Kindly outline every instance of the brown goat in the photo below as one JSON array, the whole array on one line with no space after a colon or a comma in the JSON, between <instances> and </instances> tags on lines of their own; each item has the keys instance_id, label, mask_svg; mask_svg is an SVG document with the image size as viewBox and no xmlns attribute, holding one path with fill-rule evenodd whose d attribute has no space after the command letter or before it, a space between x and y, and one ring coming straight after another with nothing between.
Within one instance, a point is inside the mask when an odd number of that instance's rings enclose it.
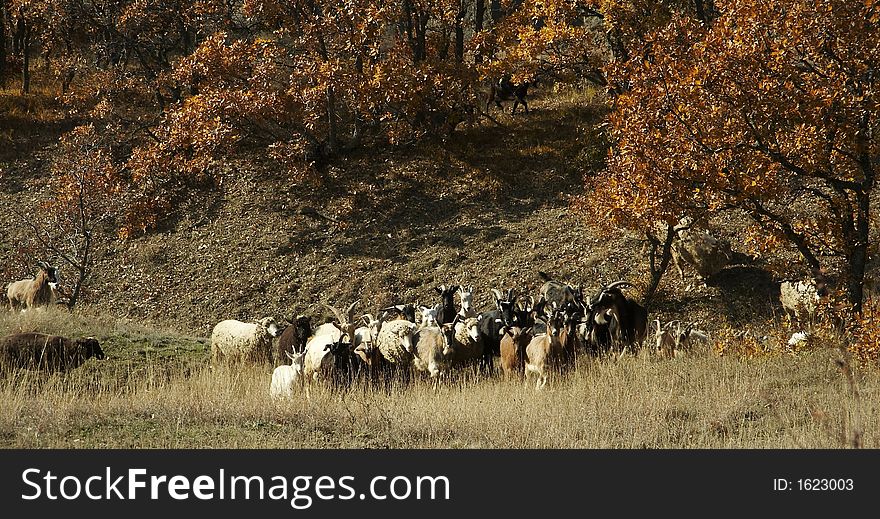
<instances>
[{"instance_id":1,"label":"brown goat","mask_svg":"<svg viewBox=\"0 0 880 519\"><path fill-rule=\"evenodd\" d=\"M531 328L522 329L516 326L508 328L503 328L501 331L502 337L500 345L501 357L501 364L506 380L509 380L514 377L519 378L523 378L525 367L526 348L532 339L532 332Z\"/></svg>"},{"instance_id":2,"label":"brown goat","mask_svg":"<svg viewBox=\"0 0 880 519\"><path fill-rule=\"evenodd\" d=\"M286 327L279 337L277 343L274 355L274 361L277 366L286 362L287 354L301 353L305 351L305 346L312 333L312 329L309 318L303 315L298 315L290 325Z\"/></svg>"},{"instance_id":3,"label":"brown goat","mask_svg":"<svg viewBox=\"0 0 880 519\"><path fill-rule=\"evenodd\" d=\"M561 312L557 312L547 320L547 333L537 335L531 340L526 348L525 374L533 373L537 374L536 389L541 389L545 387L552 371L558 370L566 360L567 355L560 336L563 328L563 316Z\"/></svg>"},{"instance_id":4,"label":"brown goat","mask_svg":"<svg viewBox=\"0 0 880 519\"><path fill-rule=\"evenodd\" d=\"M50 284L57 283L57 269L42 261L38 263L39 270L34 278L17 281L10 283L7 288L7 297L11 310L22 309L28 309L40 306L47 306L51 304L53 300L53 294Z\"/></svg>"},{"instance_id":5,"label":"brown goat","mask_svg":"<svg viewBox=\"0 0 880 519\"><path fill-rule=\"evenodd\" d=\"M93 337L73 339L55 335L28 332L13 334L0 338L0 371L19 369L55 371L63 371L76 368L92 357L99 359L104 359L105 355L97 340Z\"/></svg>"}]
</instances>

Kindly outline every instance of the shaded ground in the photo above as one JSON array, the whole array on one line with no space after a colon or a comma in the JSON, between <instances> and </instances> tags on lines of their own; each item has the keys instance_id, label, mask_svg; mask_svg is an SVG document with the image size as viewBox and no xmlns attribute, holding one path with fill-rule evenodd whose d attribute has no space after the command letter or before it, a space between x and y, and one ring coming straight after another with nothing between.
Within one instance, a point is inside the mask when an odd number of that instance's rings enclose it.
<instances>
[{"instance_id":1,"label":"shaded ground","mask_svg":"<svg viewBox=\"0 0 880 519\"><path fill-rule=\"evenodd\" d=\"M585 104L585 93L535 99L530 114L494 114L503 127L486 121L478 127L459 129L448 142L428 141L410 147L369 149L340 159L315 178L296 183L274 163L255 158L226 163L217 190L198 193L175 209L158 232L114 244L100 262L83 301L113 316L148 320L206 337L214 323L227 318L289 317L301 313L324 319L323 300L343 307L357 298L364 313L396 302L434 303L436 285L458 283L474 285L477 308L490 306L490 288L512 288L535 295L541 283L538 269L592 291L601 284L623 278L643 287L647 278L647 262L639 236L621 231L615 240L595 238L587 222L569 210L571 198L584 192L584 182L600 181L606 147L601 130L601 104ZM758 265L731 268L706 287L690 274L684 282L671 274L661 287L654 316L681 316L712 325L747 322L774 314L773 278ZM0 204L24 207L39 195L52 147L0 163ZM9 278L21 277L30 269L16 247L21 241L21 230L8 226L0 231L0 258Z\"/></svg>"}]
</instances>

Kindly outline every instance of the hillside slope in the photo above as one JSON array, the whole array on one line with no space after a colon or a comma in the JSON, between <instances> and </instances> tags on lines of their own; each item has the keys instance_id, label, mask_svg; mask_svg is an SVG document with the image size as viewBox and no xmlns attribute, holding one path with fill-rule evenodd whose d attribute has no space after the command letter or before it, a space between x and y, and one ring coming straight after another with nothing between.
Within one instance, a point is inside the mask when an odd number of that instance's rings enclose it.
<instances>
[{"instance_id":1,"label":"hillside slope","mask_svg":"<svg viewBox=\"0 0 880 519\"><path fill-rule=\"evenodd\" d=\"M207 335L213 323L225 318L290 317L301 312L321 320L327 313L319 303L324 300L342 307L357 298L364 313L401 301L430 303L436 300L433 286L456 283L475 285L478 308L491 304L489 288L513 288L536 295L541 283L538 269L593 291L601 284L623 278L642 286L648 269L639 237L621 231L614 240L597 239L584 219L570 210L571 198L584 192L584 183L600 182L605 146L601 136L602 107L583 92L535 99L530 114L497 114L498 122L460 129L447 143L436 140L395 148L379 148L342 158L315 177L296 183L277 164L254 158L224 164L217 190L196 193L170 215L161 230L112 245L108 254L101 258L83 301L113 316L150 320L198 335ZM669 277L662 287L655 315L683 315L717 325L722 314L734 323L772 314L775 303L769 275L753 268L732 268L713 288ZM52 149L46 147L41 153L7 162L0 184L0 203L15 206L40 196ZM9 271L25 272L28 268L14 252L23 230L6 227L0 259Z\"/></svg>"}]
</instances>

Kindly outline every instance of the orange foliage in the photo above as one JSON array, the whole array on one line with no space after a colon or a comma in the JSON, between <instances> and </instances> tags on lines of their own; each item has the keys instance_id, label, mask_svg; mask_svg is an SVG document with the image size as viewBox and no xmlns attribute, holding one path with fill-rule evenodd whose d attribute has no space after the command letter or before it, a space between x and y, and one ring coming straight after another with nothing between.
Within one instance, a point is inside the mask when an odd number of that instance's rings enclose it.
<instances>
[{"instance_id":1,"label":"orange foliage","mask_svg":"<svg viewBox=\"0 0 880 519\"><path fill-rule=\"evenodd\" d=\"M628 85L615 99L610 128L609 174L596 184L582 209L612 218L618 224L638 229L659 219L671 223L684 213L694 216L731 208L744 210L769 233L795 245L813 267L822 254L840 254L852 260L846 275L857 286L862 274L858 258L863 258L867 241L867 202L873 183L879 149L876 128L880 91L876 87L876 63L880 62L880 33L867 4L842 0L748 0L743 2L717 1L718 17L710 24L674 12L661 27L645 33L645 45L628 62L611 62L607 68L611 84Z\"/></svg>"}]
</instances>

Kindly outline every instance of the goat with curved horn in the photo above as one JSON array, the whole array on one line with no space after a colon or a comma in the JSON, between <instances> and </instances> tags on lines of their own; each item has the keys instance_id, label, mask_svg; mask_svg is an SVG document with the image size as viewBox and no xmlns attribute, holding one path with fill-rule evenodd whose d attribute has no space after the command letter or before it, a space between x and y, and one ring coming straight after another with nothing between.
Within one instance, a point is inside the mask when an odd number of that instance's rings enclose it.
<instances>
[{"instance_id":1,"label":"goat with curved horn","mask_svg":"<svg viewBox=\"0 0 880 519\"><path fill-rule=\"evenodd\" d=\"M340 326L347 322L344 316L340 310L333 306L325 302L321 304L331 311L339 322Z\"/></svg>"},{"instance_id":2,"label":"goat with curved horn","mask_svg":"<svg viewBox=\"0 0 880 519\"><path fill-rule=\"evenodd\" d=\"M350 323L354 322L354 311L355 307L359 304L359 300L356 300L350 304L347 309L346 312L348 319L346 322Z\"/></svg>"},{"instance_id":3,"label":"goat with curved horn","mask_svg":"<svg viewBox=\"0 0 880 519\"><path fill-rule=\"evenodd\" d=\"M604 287L605 290L609 290L617 288L633 288L634 286L630 283L626 281L620 280L621 281L616 281L609 284Z\"/></svg>"}]
</instances>

